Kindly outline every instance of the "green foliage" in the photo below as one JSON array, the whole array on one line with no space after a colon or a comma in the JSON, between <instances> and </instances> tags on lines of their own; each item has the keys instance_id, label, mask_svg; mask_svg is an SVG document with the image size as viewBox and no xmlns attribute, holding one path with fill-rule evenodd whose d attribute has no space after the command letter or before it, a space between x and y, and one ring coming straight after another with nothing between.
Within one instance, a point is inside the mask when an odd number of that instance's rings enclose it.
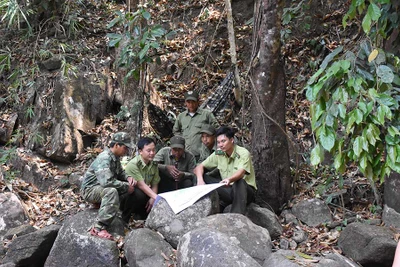
<instances>
[{"instance_id":1,"label":"green foliage","mask_svg":"<svg viewBox=\"0 0 400 267\"><path fill-rule=\"evenodd\" d=\"M9 149L1 148L0 149L0 165L4 171L5 176L4 178L8 181L12 181L18 175L19 171L13 170L12 168L8 167L10 160L14 159L17 155L16 151L16 147L14 147Z\"/></svg>"},{"instance_id":2,"label":"green foliage","mask_svg":"<svg viewBox=\"0 0 400 267\"><path fill-rule=\"evenodd\" d=\"M398 72L400 65L399 58L382 50L372 49L367 42L363 42L356 54L348 52L341 58L334 60L342 49L338 48L325 59L320 68L309 80L306 93L307 97L312 103L310 109L312 119L311 124L318 142L311 153L311 162L315 165L322 161L324 149L334 155L334 165L337 170L344 171L347 163L355 161L365 176L376 179L382 178L392 170L400 173L400 128L399 105L400 79Z\"/></svg>"},{"instance_id":3,"label":"green foliage","mask_svg":"<svg viewBox=\"0 0 400 267\"><path fill-rule=\"evenodd\" d=\"M31 9L19 4L16 0L0 0L0 15L2 15L1 20L1 21L5 21L8 28L17 27L19 30L22 22L23 20L26 24L28 29L28 33L32 35L32 28L28 18L29 15L34 13L35 12Z\"/></svg>"},{"instance_id":4,"label":"green foliage","mask_svg":"<svg viewBox=\"0 0 400 267\"><path fill-rule=\"evenodd\" d=\"M310 108L311 122L317 143L311 152L311 161L315 166L323 160L324 150L334 155L334 166L338 171L343 172L349 163L355 163L366 177L371 181L383 180L391 171L400 172L400 120L399 105L400 79L399 75L400 61L398 57L379 48L381 43L380 38L386 38L393 29L394 22L398 24L397 14L393 17L390 12L393 12L390 1L386 0L367 1L361 0L353 0L349 10L343 19L343 25L347 26L348 21L359 15L364 15L362 22L363 31L371 38L361 42L355 52L349 51L344 52L342 47L337 48L325 58L319 69L309 80L306 89L307 98L312 102Z\"/></svg>"},{"instance_id":5,"label":"green foliage","mask_svg":"<svg viewBox=\"0 0 400 267\"><path fill-rule=\"evenodd\" d=\"M31 106L28 106L25 113L25 117L31 119L35 116L34 109L33 105L29 105Z\"/></svg>"},{"instance_id":6,"label":"green foliage","mask_svg":"<svg viewBox=\"0 0 400 267\"><path fill-rule=\"evenodd\" d=\"M123 13L120 11L116 12L117 16L106 27L111 28L117 25L122 25L124 29L124 33L111 33L106 36L109 38L109 47L117 47L122 46L122 50L118 62L118 66L127 68L129 70L124 79L126 83L129 77L134 77L135 79L139 79L140 69L147 63L156 61L157 63L161 63L160 58L157 54L164 39L174 33L172 32L168 33L161 25L151 25L151 14L142 7L133 13Z\"/></svg>"}]
</instances>

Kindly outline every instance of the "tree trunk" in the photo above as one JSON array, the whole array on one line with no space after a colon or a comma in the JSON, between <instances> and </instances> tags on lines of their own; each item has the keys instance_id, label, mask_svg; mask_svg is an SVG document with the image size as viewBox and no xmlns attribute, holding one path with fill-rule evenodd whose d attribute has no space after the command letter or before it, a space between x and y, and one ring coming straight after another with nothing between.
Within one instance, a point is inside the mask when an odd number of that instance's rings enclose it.
<instances>
[{"instance_id":1,"label":"tree trunk","mask_svg":"<svg viewBox=\"0 0 400 267\"><path fill-rule=\"evenodd\" d=\"M293 191L292 178L290 174L290 166L287 137L284 131L285 127L285 101L284 64L280 54L280 49L281 45L280 40L281 18L283 7L283 0L257 0L255 4L253 38L252 65L250 69L250 77L252 84L252 104L251 108L252 120L252 152L258 189L256 198L256 202L262 206L269 206L275 211L279 211L286 202L291 198Z\"/></svg>"}]
</instances>

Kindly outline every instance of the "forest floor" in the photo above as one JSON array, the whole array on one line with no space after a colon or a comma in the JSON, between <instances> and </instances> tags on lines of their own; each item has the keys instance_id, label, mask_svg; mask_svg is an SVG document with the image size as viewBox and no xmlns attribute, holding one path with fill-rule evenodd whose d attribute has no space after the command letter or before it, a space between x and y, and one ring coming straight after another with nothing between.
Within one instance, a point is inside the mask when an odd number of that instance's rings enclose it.
<instances>
[{"instance_id":1,"label":"forest floor","mask_svg":"<svg viewBox=\"0 0 400 267\"><path fill-rule=\"evenodd\" d=\"M346 32L341 25L341 19L347 10L341 3L329 4L314 14L309 15L313 8L305 5L304 1L292 1L291 6L285 9L284 20L282 54L285 60L287 94L286 109L286 128L298 152L298 158L292 153L292 173L295 177L295 194L289 205L305 198L322 198L330 205L334 219L338 224L335 232L325 226L315 227L300 226L308 235L308 241L299 245L298 250L313 255L332 250L341 251L337 246L338 233L346 223L346 214L350 213L365 220L379 219L381 207L376 206L368 183L355 167L350 166L344 174L337 174L328 164L315 168L310 166L309 153L314 143L309 118L309 103L305 98L304 88L309 77L315 72L325 56L339 45L349 46L358 38L357 25L350 31ZM191 6L183 1L172 2L167 10L165 1L161 1L148 9L153 17L161 21L169 21L173 14L185 13L185 19L181 22L172 21L181 31L178 39L172 40L165 49L173 52L164 55L167 60L176 57L180 59L173 62L178 69L190 65L191 72L185 76L184 70L178 77L166 73L157 77L158 92L164 108L177 112L183 108L182 93L196 87L211 89L223 79L230 65L230 58L227 51L229 47L228 41L217 37L222 34L217 25L225 22L222 3L199 1L189 1ZM80 197L78 188L69 185L61 178L73 173L80 173L85 170L96 155L102 151L100 146L86 149L86 153L79 155L71 166L62 166L34 157L29 159L41 162L41 166L55 177L61 177L56 185L48 192L40 192L31 185L20 180L16 172L12 180L0 179L0 193L12 189L22 200L30 218L31 224L38 228L55 223L87 207ZM82 22L83 28L75 40L62 42L68 43L68 52L76 58L112 55L106 46L107 40L105 33L110 31L106 26L114 17L114 11L127 9L125 5L103 2L97 5L90 5L80 11L78 19ZM245 73L250 60L251 20L247 20L253 11L247 9L233 15L242 22L235 29L237 33L240 70ZM111 115L100 123L93 131L106 136L123 128L115 113ZM8 41L19 49L20 61L24 60L23 53L30 54L29 40L15 39L11 35ZM245 123L239 123L237 118L227 116L225 123L232 125L250 125L249 110L242 108L237 116L244 119ZM250 129L243 126L239 131L245 142L251 142ZM290 239L293 234L293 225L283 225L284 229L283 237ZM74 45L80 41L89 48L86 52L74 50ZM193 41L201 34L212 36L211 40L203 37L203 44ZM8 117L12 110L1 110L2 119ZM2 166L4 172L12 173L12 167L6 165ZM318 27L312 24L314 15L320 20ZM205 57L201 61L203 66L195 62L197 57ZM243 1L243 4L251 5L252 1ZM204 27L189 27L203 23ZM346 200L342 198L345 191ZM151 132L147 127L144 131Z\"/></svg>"}]
</instances>

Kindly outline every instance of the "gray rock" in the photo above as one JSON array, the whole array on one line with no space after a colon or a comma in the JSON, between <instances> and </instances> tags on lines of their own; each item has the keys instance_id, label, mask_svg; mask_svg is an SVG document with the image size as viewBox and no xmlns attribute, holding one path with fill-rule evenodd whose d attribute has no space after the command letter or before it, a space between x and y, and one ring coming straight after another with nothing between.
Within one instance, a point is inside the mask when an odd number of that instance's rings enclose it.
<instances>
[{"instance_id":1,"label":"gray rock","mask_svg":"<svg viewBox=\"0 0 400 267\"><path fill-rule=\"evenodd\" d=\"M15 194L8 192L4 193L0 193L0 240L2 240L5 234L9 229L14 228L23 224L24 224L27 218L24 210L18 198Z\"/></svg>"},{"instance_id":2,"label":"gray rock","mask_svg":"<svg viewBox=\"0 0 400 267\"><path fill-rule=\"evenodd\" d=\"M191 230L196 221L207 216L217 213L219 209L218 195L216 191L213 191L186 209L177 214L174 213L166 201L161 198L159 202L153 207L146 221L145 226L161 233L170 244L175 248L177 247L180 237L184 235L187 232Z\"/></svg>"},{"instance_id":3,"label":"gray rock","mask_svg":"<svg viewBox=\"0 0 400 267\"><path fill-rule=\"evenodd\" d=\"M361 266L350 259L343 256L335 252L332 253L330 253L324 256L326 258L324 259L329 259L333 260L339 264L338 267L359 267ZM326 267L323 265L317 265L320 267Z\"/></svg>"},{"instance_id":4,"label":"gray rock","mask_svg":"<svg viewBox=\"0 0 400 267\"><path fill-rule=\"evenodd\" d=\"M58 57L53 57L51 58L46 60L42 62L41 63L41 64L45 69L49 71L56 70L61 68L62 62L60 58Z\"/></svg>"},{"instance_id":5,"label":"gray rock","mask_svg":"<svg viewBox=\"0 0 400 267\"><path fill-rule=\"evenodd\" d=\"M296 253L292 251L283 250L279 250L276 252L271 254L269 258L264 262L263 267L297 267L301 266L293 260L289 260L292 258L295 259L297 255Z\"/></svg>"},{"instance_id":6,"label":"gray rock","mask_svg":"<svg viewBox=\"0 0 400 267\"><path fill-rule=\"evenodd\" d=\"M112 241L90 235L88 231L95 221L97 210L86 210L67 219L61 228L44 266L47 267L72 266L103 267L118 266L119 260L119 251L114 241ZM117 217L113 222L109 229L109 231L115 235L115 231L120 232L122 221Z\"/></svg>"},{"instance_id":7,"label":"gray rock","mask_svg":"<svg viewBox=\"0 0 400 267\"><path fill-rule=\"evenodd\" d=\"M342 232L338 240L338 244L344 254L358 262L365 267L380 266L384 267L386 266L391 267L397 243L393 238L393 232L388 228L377 226L360 223L350 223Z\"/></svg>"},{"instance_id":8,"label":"gray rock","mask_svg":"<svg viewBox=\"0 0 400 267\"><path fill-rule=\"evenodd\" d=\"M398 213L400 213L400 174L395 172L392 172L389 176L385 177L384 190L384 203L389 207L393 209Z\"/></svg>"},{"instance_id":9,"label":"gray rock","mask_svg":"<svg viewBox=\"0 0 400 267\"><path fill-rule=\"evenodd\" d=\"M160 267L169 266L173 264L172 260L171 255L175 255L173 249L160 235L153 231L149 229L143 228L139 228L139 229L131 231L127 236L125 240L124 250L128 262L130 266L143 267ZM170 261L166 260L164 256L171 259Z\"/></svg>"},{"instance_id":10,"label":"gray rock","mask_svg":"<svg viewBox=\"0 0 400 267\"><path fill-rule=\"evenodd\" d=\"M270 256L272 244L268 230L257 225L252 222L246 217L240 214L230 213L225 214L218 214L206 217L201 219L194 224L194 229L205 229L205 228L218 231L226 235L230 239L232 243L238 246L246 252L250 256L260 264L261 264Z\"/></svg>"},{"instance_id":11,"label":"gray rock","mask_svg":"<svg viewBox=\"0 0 400 267\"><path fill-rule=\"evenodd\" d=\"M284 222L284 223L289 224L289 223L296 224L296 225L300 223L299 222L295 215L294 216L292 212L290 211L292 210L283 210L281 214L279 215L283 218Z\"/></svg>"},{"instance_id":12,"label":"gray rock","mask_svg":"<svg viewBox=\"0 0 400 267\"><path fill-rule=\"evenodd\" d=\"M297 226L294 230L294 233L292 238L296 243L300 243L306 240L307 240L308 236L307 233L300 228L298 227Z\"/></svg>"},{"instance_id":13,"label":"gray rock","mask_svg":"<svg viewBox=\"0 0 400 267\"><path fill-rule=\"evenodd\" d=\"M13 228L9 229L6 233L5 232L4 239L12 239L12 238L14 235L18 237L23 235L31 233L37 230L34 227L29 224L23 224L23 225Z\"/></svg>"},{"instance_id":14,"label":"gray rock","mask_svg":"<svg viewBox=\"0 0 400 267\"><path fill-rule=\"evenodd\" d=\"M384 205L384 207L382 215L382 219L387 227L392 226L398 228L400 228L400 215L395 209L391 208L387 205Z\"/></svg>"},{"instance_id":15,"label":"gray rock","mask_svg":"<svg viewBox=\"0 0 400 267\"><path fill-rule=\"evenodd\" d=\"M272 239L278 239L282 233L283 229L279 221L279 219L274 212L269 210L270 209L260 207L260 206L254 203L251 203L247 208L246 216L255 224L267 229Z\"/></svg>"},{"instance_id":16,"label":"gray rock","mask_svg":"<svg viewBox=\"0 0 400 267\"><path fill-rule=\"evenodd\" d=\"M324 202L318 199L309 199L300 202L296 204L292 207L292 211L295 216L300 220L309 226L316 226L322 223L327 223L332 221L332 216L328 207Z\"/></svg>"},{"instance_id":17,"label":"gray rock","mask_svg":"<svg viewBox=\"0 0 400 267\"><path fill-rule=\"evenodd\" d=\"M202 228L194 230L187 233L180 240L177 251L177 265L181 267L233 267L237 266L256 267L261 267L258 263L242 249L235 244L237 240L233 240L221 232L215 230Z\"/></svg>"},{"instance_id":18,"label":"gray rock","mask_svg":"<svg viewBox=\"0 0 400 267\"><path fill-rule=\"evenodd\" d=\"M10 263L5 263L0 265L0 267L16 267L17 265L13 263L9 262Z\"/></svg>"},{"instance_id":19,"label":"gray rock","mask_svg":"<svg viewBox=\"0 0 400 267\"><path fill-rule=\"evenodd\" d=\"M36 267L43 266L57 236L60 226L56 225L52 225L25 235L15 238L8 247L7 253L3 260L3 264L4 263L12 262L19 266L27 266Z\"/></svg>"}]
</instances>

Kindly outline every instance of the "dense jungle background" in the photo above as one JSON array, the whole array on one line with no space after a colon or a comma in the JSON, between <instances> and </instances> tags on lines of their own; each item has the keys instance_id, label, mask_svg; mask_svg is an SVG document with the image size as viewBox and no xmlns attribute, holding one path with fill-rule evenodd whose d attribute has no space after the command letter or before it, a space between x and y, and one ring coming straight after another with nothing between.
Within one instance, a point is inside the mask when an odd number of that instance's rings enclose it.
<instances>
[{"instance_id":1,"label":"dense jungle background","mask_svg":"<svg viewBox=\"0 0 400 267\"><path fill-rule=\"evenodd\" d=\"M21 201L32 225L39 228L59 222L87 207L79 195L79 179L116 131L128 131L136 142L140 136L150 135L158 140L158 147L168 144L174 119L185 108L183 94L193 89L200 93L202 106L212 110L221 124L236 128L238 141L252 152L259 189L257 204L273 209L279 215L281 211L304 199L319 198L329 205L335 222L333 228L340 232L350 217L360 220L381 220L383 206L391 200L393 209L400 201L395 198L384 199L385 177L393 182L391 187L395 188L400 165L400 129L398 108L399 92L398 4L387 1L262 1L244 0L222 1L109 1L80 0L18 1L0 1L0 165L0 192L14 192ZM296 249L309 254L341 249L337 247L337 235L324 228L302 225L309 238ZM283 237L290 239L294 233L290 225L283 225ZM344 59L354 60L348 66Z\"/></svg>"}]
</instances>

